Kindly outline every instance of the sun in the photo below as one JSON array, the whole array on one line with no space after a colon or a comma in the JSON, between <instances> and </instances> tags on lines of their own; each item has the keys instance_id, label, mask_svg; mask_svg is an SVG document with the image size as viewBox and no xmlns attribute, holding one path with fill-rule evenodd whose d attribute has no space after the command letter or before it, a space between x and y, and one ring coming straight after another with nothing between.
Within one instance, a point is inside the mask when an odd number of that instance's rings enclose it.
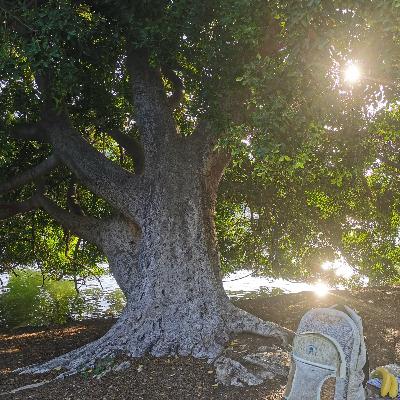
<instances>
[{"instance_id":1,"label":"sun","mask_svg":"<svg viewBox=\"0 0 400 400\"><path fill-rule=\"evenodd\" d=\"M355 83L359 81L361 77L361 72L359 66L353 63L349 63L346 67L344 71L344 80L349 83Z\"/></svg>"},{"instance_id":2,"label":"sun","mask_svg":"<svg viewBox=\"0 0 400 400\"><path fill-rule=\"evenodd\" d=\"M313 291L318 297L322 297L326 296L329 292L330 289L328 285L320 280L313 285Z\"/></svg>"}]
</instances>

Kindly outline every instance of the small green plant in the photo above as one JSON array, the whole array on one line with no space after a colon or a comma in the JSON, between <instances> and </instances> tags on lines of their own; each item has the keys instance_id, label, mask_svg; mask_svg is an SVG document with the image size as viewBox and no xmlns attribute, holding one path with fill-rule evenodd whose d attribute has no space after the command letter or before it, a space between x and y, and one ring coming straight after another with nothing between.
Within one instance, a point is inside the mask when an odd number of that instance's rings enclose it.
<instances>
[{"instance_id":1,"label":"small green plant","mask_svg":"<svg viewBox=\"0 0 400 400\"><path fill-rule=\"evenodd\" d=\"M115 364L115 360L113 357L109 356L102 359L97 360L96 363L93 368L88 368L84 369L81 373L84 378L84 379L88 379L91 377L99 376L100 375L104 372L111 369Z\"/></svg>"}]
</instances>

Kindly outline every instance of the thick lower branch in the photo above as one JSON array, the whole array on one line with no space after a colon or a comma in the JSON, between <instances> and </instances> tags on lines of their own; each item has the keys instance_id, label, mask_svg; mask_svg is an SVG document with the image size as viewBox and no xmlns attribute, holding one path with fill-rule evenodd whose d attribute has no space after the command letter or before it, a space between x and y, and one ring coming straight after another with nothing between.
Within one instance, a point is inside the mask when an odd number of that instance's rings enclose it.
<instances>
[{"instance_id":1,"label":"thick lower branch","mask_svg":"<svg viewBox=\"0 0 400 400\"><path fill-rule=\"evenodd\" d=\"M40 207L41 207L62 226L82 238L93 243L98 244L99 237L100 221L95 218L75 214L64 209L59 206L53 201L43 195L39 195L37 200Z\"/></svg>"},{"instance_id":2,"label":"thick lower branch","mask_svg":"<svg viewBox=\"0 0 400 400\"><path fill-rule=\"evenodd\" d=\"M34 196L22 202L4 203L0 203L0 219L7 219L12 217L16 215L26 213L38 209L40 206L36 196Z\"/></svg>"},{"instance_id":3,"label":"thick lower branch","mask_svg":"<svg viewBox=\"0 0 400 400\"><path fill-rule=\"evenodd\" d=\"M46 159L36 166L12 178L8 181L0 185L0 195L16 189L24 185L34 181L44 176L49 173L57 166L59 162L55 155L52 155Z\"/></svg>"},{"instance_id":4,"label":"thick lower branch","mask_svg":"<svg viewBox=\"0 0 400 400\"><path fill-rule=\"evenodd\" d=\"M107 200L112 206L120 211L130 213L131 217L137 217L131 211L140 209L140 207L134 207L141 194L141 182L140 177L125 170L120 166L112 162L89 143L74 129L66 114L58 113L52 109L48 109L41 122L17 127L15 131L18 136L31 139L38 137L44 138L53 146L55 157L61 161L72 171L79 181L97 195ZM51 165L55 161L52 157L47 163ZM130 211L126 210L128 203L131 207ZM49 166L45 164L44 169Z\"/></svg>"},{"instance_id":5,"label":"thick lower branch","mask_svg":"<svg viewBox=\"0 0 400 400\"><path fill-rule=\"evenodd\" d=\"M140 197L142 191L140 176L132 174L110 160L91 145L71 126L70 122L66 116L59 115L44 124L45 128L48 133L49 140L53 147L56 154L75 175L82 184L89 188L92 192L105 199L115 208L125 213L128 204L132 205L136 203Z\"/></svg>"}]
</instances>

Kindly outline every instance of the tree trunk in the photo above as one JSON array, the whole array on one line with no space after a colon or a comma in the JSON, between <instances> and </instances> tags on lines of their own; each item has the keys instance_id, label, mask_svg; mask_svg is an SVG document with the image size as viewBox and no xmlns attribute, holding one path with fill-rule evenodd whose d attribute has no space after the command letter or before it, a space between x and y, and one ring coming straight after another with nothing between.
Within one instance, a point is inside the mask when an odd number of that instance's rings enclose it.
<instances>
[{"instance_id":1,"label":"tree trunk","mask_svg":"<svg viewBox=\"0 0 400 400\"><path fill-rule=\"evenodd\" d=\"M41 207L67 229L100 247L109 260L111 271L127 298L127 304L119 320L103 337L88 345L39 366L26 367L24 372L44 372L60 366L74 372L83 366L93 365L96 360L120 352L139 357L147 352L156 356L169 355L188 355L216 359L232 333L249 332L286 339L289 332L273 323L263 321L237 308L229 302L222 285L214 221L216 195L220 179L230 156L216 149L217 136L210 122L199 118L190 136L180 135L172 108L182 96L183 84L174 72L168 71L164 77L159 69L149 61L150 53L145 49L133 46L127 49L126 65L132 89L133 118L140 134L140 145L130 136L114 130L110 135L134 158L135 172L128 171L112 161L94 147L74 127L65 106L60 109L51 103L50 80L42 75L36 81L43 96L42 120L32 124L20 124L15 130L15 137L49 142L53 149L53 156L14 180L2 189L6 191L31 181L39 181L59 163L63 163L83 186L109 203L114 211L112 217L100 219L74 212L74 205L67 211L46 196L43 182L39 182L38 191L32 198L17 204L6 205L5 217ZM165 78L170 79L177 96L166 97Z\"/></svg>"},{"instance_id":2,"label":"tree trunk","mask_svg":"<svg viewBox=\"0 0 400 400\"><path fill-rule=\"evenodd\" d=\"M214 231L210 229L211 219L210 210L205 207L207 200L201 189L200 180L189 176L179 176L164 173L159 176L155 190L149 192L138 252L138 268L140 272L141 288L135 296L137 300L128 304L125 314L130 321L133 316L136 323L135 333L138 337L138 342L130 352L135 355L141 355L146 350L157 356L169 354L192 355L200 357L212 357L218 354L228 337L228 332L225 320L228 301L221 284L221 280L215 272L219 270L216 255Z\"/></svg>"},{"instance_id":3,"label":"tree trunk","mask_svg":"<svg viewBox=\"0 0 400 400\"><path fill-rule=\"evenodd\" d=\"M193 166L188 163L183 169L181 164L178 172L170 162L150 177L145 200L140 236L135 246L137 253L136 273L132 275L131 291L126 308L118 323L119 331L125 331L129 340L126 345L130 355L139 356L147 352L157 356L172 354L187 355L191 354L197 357L214 357L221 351L229 336L229 329L227 323L228 301L219 276L219 262L213 223L213 209L216 193L210 193L200 173L194 171Z\"/></svg>"}]
</instances>

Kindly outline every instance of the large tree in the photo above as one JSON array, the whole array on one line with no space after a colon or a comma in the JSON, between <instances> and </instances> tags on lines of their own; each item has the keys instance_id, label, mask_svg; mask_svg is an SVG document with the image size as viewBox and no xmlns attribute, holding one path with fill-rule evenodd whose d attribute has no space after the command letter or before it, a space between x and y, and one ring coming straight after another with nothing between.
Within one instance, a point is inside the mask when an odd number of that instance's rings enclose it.
<instances>
[{"instance_id":1,"label":"large tree","mask_svg":"<svg viewBox=\"0 0 400 400\"><path fill-rule=\"evenodd\" d=\"M252 205L245 213L256 214L260 229L268 231L268 240L249 254L261 254L260 264L284 266L281 254L286 252L286 260L296 260L295 244L308 242L308 248L318 247L321 232L336 239L323 222L313 223L313 212L298 213L308 204L336 218L336 227L347 218L344 206L339 216L328 194L312 191L325 174L330 174L329 181L345 179L349 164L335 173L330 171L325 158L328 153L336 163L342 154L352 148L344 134L335 142L339 151L331 153L330 130L364 132L363 104L379 84L369 85L367 92L350 98L339 93L330 74L333 60L345 61L350 48L379 27L379 15L372 18L367 7L354 2L351 7L340 4L323 6L318 2L274 2L233 0L196 2L187 0L129 2L110 1L98 2L71 1L4 2L3 19L1 102L4 183L0 187L4 200L0 207L1 218L23 215L9 224L17 224L16 232L24 232L26 212L42 209L67 231L96 246L107 257L110 269L127 298L127 307L113 328L100 340L46 364L41 370L61 365L74 371L81 365L122 350L136 356L149 352L156 356L174 354L216 358L232 333L249 332L287 339L288 331L270 322L262 321L231 304L223 290L214 220L217 192L224 169L233 157L234 165L226 182L220 216L231 203ZM260 197L251 190L239 191L244 172L264 183L257 188ZM78 262L99 261L97 253L88 246ZM35 226L45 227L52 223L41 212ZM3 258L12 262L17 252L8 246ZM359 162L353 176L363 181L363 168ZM295 228L308 220L307 237ZM7 236L15 235L11 225L4 225ZM386 69L392 66L394 57L386 57ZM83 250L81 240L75 240L76 250ZM382 3L392 13L395 5ZM346 184L350 189L356 181L349 179ZM334 184L336 196L343 188ZM284 215L290 204L293 214ZM18 262L33 261L23 257ZM41 231L40 244L46 232Z\"/></svg>"}]
</instances>

